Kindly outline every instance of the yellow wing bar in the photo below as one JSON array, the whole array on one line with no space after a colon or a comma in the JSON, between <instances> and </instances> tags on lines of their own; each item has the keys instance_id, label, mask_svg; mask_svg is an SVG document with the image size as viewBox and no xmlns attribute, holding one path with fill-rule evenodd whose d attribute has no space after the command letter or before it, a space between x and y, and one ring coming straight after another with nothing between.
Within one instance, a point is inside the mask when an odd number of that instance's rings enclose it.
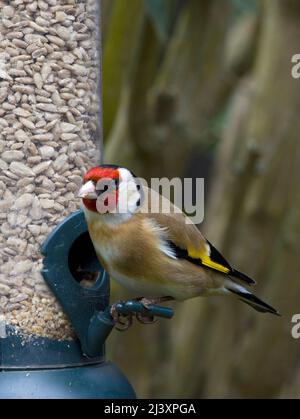
<instances>
[{"instance_id":1,"label":"yellow wing bar","mask_svg":"<svg viewBox=\"0 0 300 419\"><path fill-rule=\"evenodd\" d=\"M216 262L211 259L209 255L205 255L201 252L198 251L200 250L188 249L188 256L194 259L202 260L201 261L202 265L221 272L227 274L231 271L228 267L224 266L220 263Z\"/></svg>"},{"instance_id":2,"label":"yellow wing bar","mask_svg":"<svg viewBox=\"0 0 300 419\"><path fill-rule=\"evenodd\" d=\"M218 263L212 261L209 256L207 256L201 259L203 265L211 268L226 274L230 272L231 271L227 268Z\"/></svg>"}]
</instances>

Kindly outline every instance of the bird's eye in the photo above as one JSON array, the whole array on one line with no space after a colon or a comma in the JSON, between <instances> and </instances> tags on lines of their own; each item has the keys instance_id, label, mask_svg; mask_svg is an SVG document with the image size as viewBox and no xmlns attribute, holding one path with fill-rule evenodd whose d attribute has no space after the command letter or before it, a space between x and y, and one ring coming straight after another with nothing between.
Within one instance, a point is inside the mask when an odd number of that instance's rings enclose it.
<instances>
[{"instance_id":1,"label":"bird's eye","mask_svg":"<svg viewBox=\"0 0 300 419\"><path fill-rule=\"evenodd\" d=\"M101 180L97 182L96 188L98 195L102 195L106 192L114 193L113 192L118 189L119 184L119 180L117 179L109 179L111 180L104 179L106 180L102 181Z\"/></svg>"},{"instance_id":2,"label":"bird's eye","mask_svg":"<svg viewBox=\"0 0 300 419\"><path fill-rule=\"evenodd\" d=\"M108 185L103 186L100 190L99 188L98 193L100 195L107 191L108 191L109 188Z\"/></svg>"}]
</instances>

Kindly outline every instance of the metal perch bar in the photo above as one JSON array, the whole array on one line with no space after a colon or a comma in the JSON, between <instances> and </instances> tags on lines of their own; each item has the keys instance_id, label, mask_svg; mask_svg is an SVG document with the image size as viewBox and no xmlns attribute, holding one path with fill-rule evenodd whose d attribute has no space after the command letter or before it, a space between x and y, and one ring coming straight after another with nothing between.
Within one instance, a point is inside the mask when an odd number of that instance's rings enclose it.
<instances>
[{"instance_id":1,"label":"metal perch bar","mask_svg":"<svg viewBox=\"0 0 300 419\"><path fill-rule=\"evenodd\" d=\"M88 356L94 356L100 352L102 347L112 330L117 324L113 319L110 313L111 305L103 311L96 311L90 320L89 325L85 334L80 337L84 352ZM174 316L173 308L151 305L147 309L140 301L130 300L129 301L119 302L114 305L115 309L121 316L130 317L133 315L140 314L141 316L150 317L155 316L170 319Z\"/></svg>"},{"instance_id":2,"label":"metal perch bar","mask_svg":"<svg viewBox=\"0 0 300 419\"><path fill-rule=\"evenodd\" d=\"M126 316L132 314L140 314L144 316L151 316L164 318L169 319L173 318L174 312L172 308L154 305L152 304L146 307L144 306L142 302L137 301L133 300L127 301L121 301L115 304L114 307L119 314Z\"/></svg>"}]
</instances>

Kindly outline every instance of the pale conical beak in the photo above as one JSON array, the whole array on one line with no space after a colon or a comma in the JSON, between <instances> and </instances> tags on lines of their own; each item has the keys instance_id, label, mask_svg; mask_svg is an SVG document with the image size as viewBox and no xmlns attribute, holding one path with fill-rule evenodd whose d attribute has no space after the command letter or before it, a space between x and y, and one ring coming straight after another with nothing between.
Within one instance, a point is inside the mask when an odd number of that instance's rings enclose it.
<instances>
[{"instance_id":1,"label":"pale conical beak","mask_svg":"<svg viewBox=\"0 0 300 419\"><path fill-rule=\"evenodd\" d=\"M91 181L89 181L83 185L80 189L78 193L78 197L82 198L93 199L97 199L96 188L93 182Z\"/></svg>"}]
</instances>

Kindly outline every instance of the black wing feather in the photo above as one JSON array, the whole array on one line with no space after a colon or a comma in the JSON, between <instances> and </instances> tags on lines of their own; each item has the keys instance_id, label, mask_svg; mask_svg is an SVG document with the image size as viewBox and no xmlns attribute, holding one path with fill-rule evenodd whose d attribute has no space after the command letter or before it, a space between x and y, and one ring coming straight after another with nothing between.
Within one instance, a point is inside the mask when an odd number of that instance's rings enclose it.
<instances>
[{"instance_id":1,"label":"black wing feather","mask_svg":"<svg viewBox=\"0 0 300 419\"><path fill-rule=\"evenodd\" d=\"M212 261L220 264L225 267L226 267L231 271L227 274L229 275L240 280L245 282L249 285L253 285L257 283L251 278L245 274L231 267L230 265L218 250L206 239L206 240L210 247L211 252L210 257Z\"/></svg>"},{"instance_id":2,"label":"black wing feather","mask_svg":"<svg viewBox=\"0 0 300 419\"><path fill-rule=\"evenodd\" d=\"M207 242L210 247L210 259L214 262L219 264L230 270L226 275L231 276L245 282L249 285L252 285L256 283L253 279L242 273L232 268L230 265L217 249L207 240ZM201 265L201 259L192 258L188 253L187 249L183 249L178 246L170 240L168 240L167 243L178 259L184 259L198 266ZM202 268L213 269L208 267L204 266Z\"/></svg>"}]
</instances>

